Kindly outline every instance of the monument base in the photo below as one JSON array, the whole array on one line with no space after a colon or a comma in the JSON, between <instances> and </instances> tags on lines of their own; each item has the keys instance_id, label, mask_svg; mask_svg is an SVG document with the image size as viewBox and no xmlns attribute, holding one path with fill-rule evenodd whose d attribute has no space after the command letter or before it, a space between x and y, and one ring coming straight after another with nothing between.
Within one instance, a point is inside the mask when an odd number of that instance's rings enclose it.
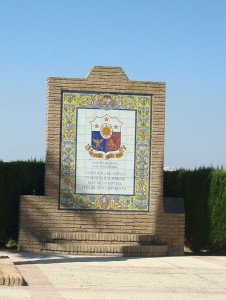
<instances>
[{"instance_id":1,"label":"monument base","mask_svg":"<svg viewBox=\"0 0 226 300\"><path fill-rule=\"evenodd\" d=\"M95 215L99 212L89 212L89 218L84 218L84 212L80 211L66 211L58 210L57 204L57 200L51 197L41 196L21 196L20 219L20 229L18 247L19 251L25 251L51 253L61 253L83 255L98 255L121 256L149 256L180 255L184 254L183 244L184 232L184 215L164 214L161 221L162 226L159 230L153 231L149 227L144 231L140 224L131 224L131 228L123 227L123 220L118 220L118 224L112 223L112 228L96 223ZM107 214L104 214L107 218L113 218L118 215L113 212L111 217Z\"/></svg>"}]
</instances>

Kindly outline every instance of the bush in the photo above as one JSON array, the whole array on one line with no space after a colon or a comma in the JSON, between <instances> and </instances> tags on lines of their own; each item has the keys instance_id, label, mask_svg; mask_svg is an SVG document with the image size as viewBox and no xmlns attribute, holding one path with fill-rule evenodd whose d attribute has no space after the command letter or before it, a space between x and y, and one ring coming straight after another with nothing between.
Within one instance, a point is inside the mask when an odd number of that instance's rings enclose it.
<instances>
[{"instance_id":1,"label":"bush","mask_svg":"<svg viewBox=\"0 0 226 300\"><path fill-rule=\"evenodd\" d=\"M45 164L42 162L31 161L5 162L0 161L0 245L4 245L10 240L18 240L18 221L19 203L20 195L32 195L34 192L38 195L44 195L44 174Z\"/></svg>"},{"instance_id":2,"label":"bush","mask_svg":"<svg viewBox=\"0 0 226 300\"><path fill-rule=\"evenodd\" d=\"M203 249L216 252L226 253L226 171L222 169L205 168L201 168L193 171L183 169L171 172L167 171L164 172L164 197L183 197L185 202L185 243L195 252L199 252ZM20 195L30 195L34 194L34 189L36 195L44 195L44 176L45 166L44 162L30 161L25 162L21 161L8 163L0 161L0 245L6 245L7 242L12 241L16 242L18 238L18 216Z\"/></svg>"},{"instance_id":3,"label":"bush","mask_svg":"<svg viewBox=\"0 0 226 300\"><path fill-rule=\"evenodd\" d=\"M211 180L208 203L209 215L210 224L209 225L209 246L210 250L215 251L226 252L226 172L223 170L212 170L211 175Z\"/></svg>"},{"instance_id":4,"label":"bush","mask_svg":"<svg viewBox=\"0 0 226 300\"><path fill-rule=\"evenodd\" d=\"M179 170L172 172L168 171L164 172L164 196L183 197L185 204L185 243L195 252L199 252L203 249L223 252L226 248L226 191L226 173L223 169L202 168L193 171L189 170Z\"/></svg>"}]
</instances>

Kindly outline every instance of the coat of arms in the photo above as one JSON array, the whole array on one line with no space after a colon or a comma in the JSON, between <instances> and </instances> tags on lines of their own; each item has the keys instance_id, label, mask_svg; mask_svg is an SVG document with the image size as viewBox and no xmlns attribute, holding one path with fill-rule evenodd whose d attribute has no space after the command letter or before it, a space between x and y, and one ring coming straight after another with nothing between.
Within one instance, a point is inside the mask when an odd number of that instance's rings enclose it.
<instances>
[{"instance_id":1,"label":"coat of arms","mask_svg":"<svg viewBox=\"0 0 226 300\"><path fill-rule=\"evenodd\" d=\"M92 121L90 122L91 126L91 145L87 144L86 148L91 156L97 158L104 158L108 159L113 158L118 158L122 156L124 151L126 150L125 146L121 146L121 127L123 123L116 117L111 117L107 114L101 117L97 117Z\"/></svg>"}]
</instances>

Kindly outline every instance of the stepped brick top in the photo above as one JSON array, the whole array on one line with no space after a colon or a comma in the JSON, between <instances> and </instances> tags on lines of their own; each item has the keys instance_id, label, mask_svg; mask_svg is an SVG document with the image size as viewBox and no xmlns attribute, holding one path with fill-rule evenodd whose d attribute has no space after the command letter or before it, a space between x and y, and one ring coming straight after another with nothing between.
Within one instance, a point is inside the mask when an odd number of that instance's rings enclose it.
<instances>
[{"instance_id":1,"label":"stepped brick top","mask_svg":"<svg viewBox=\"0 0 226 300\"><path fill-rule=\"evenodd\" d=\"M103 80L105 81L110 79L111 80L118 79L116 80L128 81L128 78L125 73L121 67L110 67L94 66L89 72L86 77L88 80L92 80L97 78L97 76L99 80Z\"/></svg>"}]
</instances>

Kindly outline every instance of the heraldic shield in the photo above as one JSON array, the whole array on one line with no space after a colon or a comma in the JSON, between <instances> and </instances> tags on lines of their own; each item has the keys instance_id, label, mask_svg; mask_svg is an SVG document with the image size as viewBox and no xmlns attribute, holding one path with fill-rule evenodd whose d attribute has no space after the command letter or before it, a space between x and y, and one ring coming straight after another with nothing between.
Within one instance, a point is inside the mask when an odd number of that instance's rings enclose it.
<instances>
[{"instance_id":1,"label":"heraldic shield","mask_svg":"<svg viewBox=\"0 0 226 300\"><path fill-rule=\"evenodd\" d=\"M96 117L93 121L89 122L91 123L91 128L92 132L91 137L91 145L93 149L97 151L101 151L106 153L119 150L121 142L121 128L122 122L117 119L119 118L115 117L111 117L106 114L105 116L101 117Z\"/></svg>"}]
</instances>

